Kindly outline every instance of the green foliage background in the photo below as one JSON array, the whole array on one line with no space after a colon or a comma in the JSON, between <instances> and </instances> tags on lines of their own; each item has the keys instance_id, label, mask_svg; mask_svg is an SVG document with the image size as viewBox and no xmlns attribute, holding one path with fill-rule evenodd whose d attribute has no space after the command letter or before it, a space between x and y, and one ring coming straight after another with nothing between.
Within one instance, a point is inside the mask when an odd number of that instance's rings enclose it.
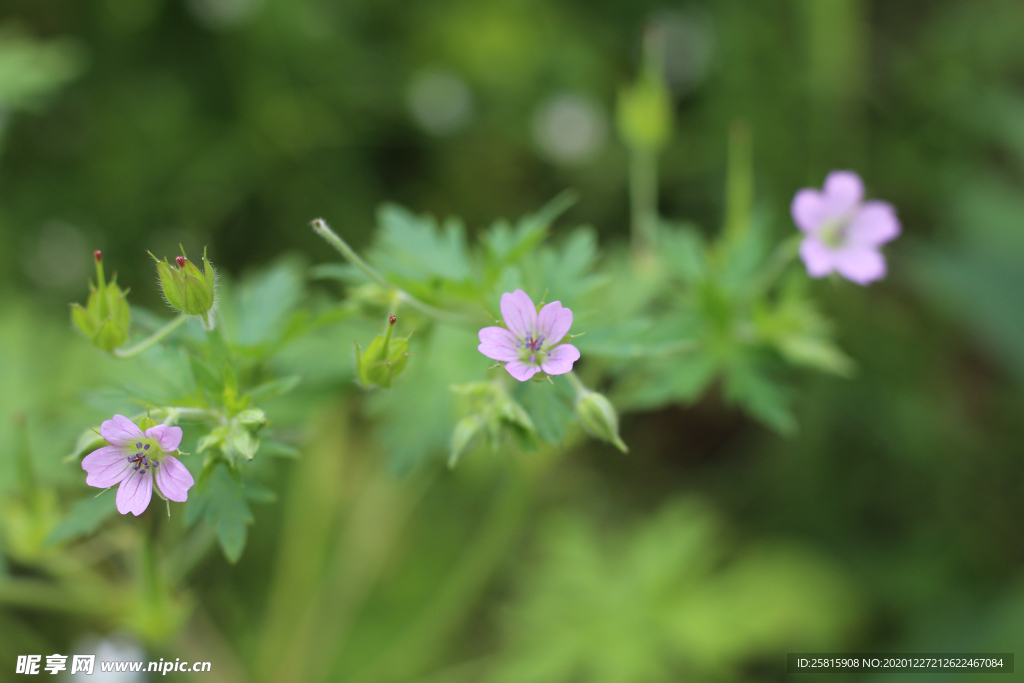
<instances>
[{"instance_id":1,"label":"green foliage background","mask_svg":"<svg viewBox=\"0 0 1024 683\"><path fill-rule=\"evenodd\" d=\"M156 657L211 660L210 681L572 681L781 680L787 650L1010 651L1024 638L1024 174L1024 44L1018 38L1024 7L1012 0L790 0L768 3L721 0L684 4L610 0L434 0L430 2L294 0L5 0L0 10L0 477L5 540L0 579L0 681L11 677L17 654L68 652L85 633L127 632ZM739 119L753 131L755 213L776 238L791 233L787 204L796 188L816 185L833 168L857 169L874 195L897 206L905 234L887 249L890 276L872 287L811 285L855 368L847 378L806 374L791 388L796 432L781 437L733 408L723 387L658 408L623 383L625 456L606 445L569 439L569 452L474 454L452 471L443 467L454 402L447 386L472 381L482 365L471 334L439 330L399 380L407 389L362 400L353 383L352 340L372 337L377 326L351 321L325 326L286 346L278 335L299 303L324 311L340 291L328 267L337 258L307 226L318 215L383 263L399 246L434 253L438 276L452 275L444 245L417 242L392 201L419 213L461 216L472 244L497 217L529 215L569 186L582 197L554 227L552 258L589 262L594 237L606 254L622 248L630 224L626 150L613 137L585 164L551 163L533 142L530 125L539 102L560 91L589 97L611 120L617 91L635 76L643 26L665 17L682 17L694 44L710 46L707 68L677 88L675 133L661 160L661 210L712 235L724 221L728 130ZM30 452L39 482L64 492L51 503L55 520L86 492L78 465L61 462L82 430L121 406L109 387L167 396L193 376L174 353L115 363L70 331L66 303L84 300L91 250L98 247L137 307L164 313L147 250L174 256L179 242L196 255L206 245L221 274L226 329L277 374L303 376L302 390L267 401L281 457L260 460L245 500L189 508L216 532L249 528L236 564L214 551L178 558L185 588L152 605L146 593L111 596L107 615L86 582L68 595L28 595L20 582L35 571L16 541L33 536L18 506L16 452ZM463 78L473 96L472 116L461 130L439 137L418 128L407 104L410 83L426 67L444 67ZM149 526L131 518L115 528L129 546ZM646 360L618 368L620 378L659 376ZM583 266L562 288L585 291ZM574 224L592 225L592 233L559 232ZM95 530L85 509L77 534ZM378 222L393 242L371 237Z\"/></svg>"}]
</instances>

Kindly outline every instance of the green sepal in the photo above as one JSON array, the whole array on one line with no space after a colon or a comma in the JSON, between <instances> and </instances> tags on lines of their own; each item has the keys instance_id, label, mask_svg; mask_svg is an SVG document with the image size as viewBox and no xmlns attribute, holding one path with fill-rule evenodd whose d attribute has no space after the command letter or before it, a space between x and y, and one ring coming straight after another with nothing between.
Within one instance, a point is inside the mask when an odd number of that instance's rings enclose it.
<instances>
[{"instance_id":1,"label":"green sepal","mask_svg":"<svg viewBox=\"0 0 1024 683\"><path fill-rule=\"evenodd\" d=\"M590 391L579 398L576 405L577 415L581 423L588 433L597 438L611 443L624 453L628 452L628 448L619 435L619 425L617 413L609 400L603 395L596 392Z\"/></svg>"},{"instance_id":2,"label":"green sepal","mask_svg":"<svg viewBox=\"0 0 1024 683\"><path fill-rule=\"evenodd\" d=\"M165 259L161 261L150 252L150 255L156 263L161 288L168 304L179 312L192 316L199 316L207 320L208 314L214 306L216 297L216 273L208 259L204 247L202 271L196 264L189 260L182 249L183 265L177 268Z\"/></svg>"},{"instance_id":3,"label":"green sepal","mask_svg":"<svg viewBox=\"0 0 1024 683\"><path fill-rule=\"evenodd\" d=\"M457 463L464 453L467 452L482 430L484 425L480 418L474 414L461 419L456 425L453 431L451 442L451 449L448 464L449 468L454 468Z\"/></svg>"},{"instance_id":4,"label":"green sepal","mask_svg":"<svg viewBox=\"0 0 1024 683\"><path fill-rule=\"evenodd\" d=\"M387 327L384 333L374 338L364 353L355 341L356 353L357 377L361 386L365 388L377 387L390 388L393 379L403 371L407 365L409 345L408 338L391 339L391 335L394 323L387 323Z\"/></svg>"}]
</instances>

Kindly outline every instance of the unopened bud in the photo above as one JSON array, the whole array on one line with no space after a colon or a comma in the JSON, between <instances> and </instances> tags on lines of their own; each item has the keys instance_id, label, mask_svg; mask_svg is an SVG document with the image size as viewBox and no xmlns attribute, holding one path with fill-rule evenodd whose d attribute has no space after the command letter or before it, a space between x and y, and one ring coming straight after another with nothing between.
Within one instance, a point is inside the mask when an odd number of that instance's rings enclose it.
<instances>
[{"instance_id":1,"label":"unopened bud","mask_svg":"<svg viewBox=\"0 0 1024 683\"><path fill-rule=\"evenodd\" d=\"M90 341L96 347L110 353L127 341L130 322L130 308L126 299L128 290L121 291L116 282L116 273L110 282L106 283L102 262L102 254L98 249L94 254L97 273L97 284L90 283L90 294L85 307L78 304L71 304L72 322Z\"/></svg>"},{"instance_id":2,"label":"unopened bud","mask_svg":"<svg viewBox=\"0 0 1024 683\"><path fill-rule=\"evenodd\" d=\"M397 319L395 315L390 315L384 333L374 338L364 353L357 342L355 343L356 353L356 368L358 381L364 388L379 387L389 388L393 379L405 369L408 356L408 337L401 339L392 339L392 332Z\"/></svg>"},{"instance_id":3,"label":"unopened bud","mask_svg":"<svg viewBox=\"0 0 1024 683\"><path fill-rule=\"evenodd\" d=\"M623 452L628 452L628 448L619 435L619 428L617 412L605 396L597 392L589 391L579 397L576 404L577 415L584 428L594 437L610 442Z\"/></svg>"},{"instance_id":4,"label":"unopened bud","mask_svg":"<svg viewBox=\"0 0 1024 683\"><path fill-rule=\"evenodd\" d=\"M210 313L214 307L216 299L216 272L208 260L204 248L203 259L203 270L201 270L183 254L175 258L176 268L165 259L161 261L150 253L156 263L161 287L166 301L173 308L186 315L199 316L208 330L213 328L213 321Z\"/></svg>"},{"instance_id":5,"label":"unopened bud","mask_svg":"<svg viewBox=\"0 0 1024 683\"><path fill-rule=\"evenodd\" d=\"M663 73L664 53L663 36L657 31L648 34L645 41L644 63L636 82L620 91L617 104L617 121L619 132L624 142L631 148L657 152L666 145L671 134L673 113L671 97Z\"/></svg>"}]
</instances>

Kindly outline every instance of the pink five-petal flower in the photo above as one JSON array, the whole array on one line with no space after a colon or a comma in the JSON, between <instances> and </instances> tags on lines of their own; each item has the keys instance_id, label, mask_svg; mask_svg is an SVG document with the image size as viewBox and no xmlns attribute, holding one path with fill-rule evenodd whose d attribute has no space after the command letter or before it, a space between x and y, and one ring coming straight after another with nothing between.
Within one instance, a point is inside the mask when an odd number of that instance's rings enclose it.
<instances>
[{"instance_id":1,"label":"pink five-petal flower","mask_svg":"<svg viewBox=\"0 0 1024 683\"><path fill-rule=\"evenodd\" d=\"M122 514L132 513L137 516L146 510L151 500L154 482L166 498L179 502L187 501L187 492L194 484L194 479L182 463L170 453L177 451L183 436L181 427L158 424L144 431L125 416L116 415L101 424L100 434L110 444L90 453L82 460L82 467L87 473L86 484L105 489L119 483L116 499L118 511Z\"/></svg>"},{"instance_id":2,"label":"pink five-petal flower","mask_svg":"<svg viewBox=\"0 0 1024 683\"><path fill-rule=\"evenodd\" d=\"M886 263L879 247L900 235L901 227L892 205L881 201L863 202L863 184L858 174L848 171L834 171L827 177L822 191L806 188L796 192L791 207L791 214L796 225L805 235L800 247L800 255L810 275L816 278L822 277L834 271L850 281L863 285L883 278L886 273Z\"/></svg>"},{"instance_id":3,"label":"pink five-petal flower","mask_svg":"<svg viewBox=\"0 0 1024 683\"><path fill-rule=\"evenodd\" d=\"M525 381L542 371L551 376L569 372L580 355L578 349L569 343L561 343L572 325L573 315L571 310L562 306L558 301L547 304L538 312L531 298L522 290L502 294L500 306L503 319L507 328L495 326L481 329L479 333L480 344L477 349L489 358L506 363L505 368L516 380Z\"/></svg>"}]
</instances>

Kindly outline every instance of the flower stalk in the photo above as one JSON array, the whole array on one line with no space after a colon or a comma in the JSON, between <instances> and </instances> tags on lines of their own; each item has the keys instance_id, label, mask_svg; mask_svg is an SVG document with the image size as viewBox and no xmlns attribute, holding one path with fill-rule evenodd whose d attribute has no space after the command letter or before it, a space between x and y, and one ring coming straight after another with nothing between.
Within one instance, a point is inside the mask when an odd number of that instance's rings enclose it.
<instances>
[{"instance_id":1,"label":"flower stalk","mask_svg":"<svg viewBox=\"0 0 1024 683\"><path fill-rule=\"evenodd\" d=\"M475 323L468 317L440 309L421 301L390 282L378 271L359 256L339 235L335 233L323 219L315 219L312 223L313 230L347 259L350 263L358 268L374 283L389 291L394 293L401 302L407 303L413 308L426 315L444 323L460 326L471 326Z\"/></svg>"},{"instance_id":2,"label":"flower stalk","mask_svg":"<svg viewBox=\"0 0 1024 683\"><path fill-rule=\"evenodd\" d=\"M135 345L125 349L115 349L114 354L118 357L124 359L131 358L139 355L147 350L168 336L188 320L189 316L185 315L179 315L155 332L149 337Z\"/></svg>"}]
</instances>

